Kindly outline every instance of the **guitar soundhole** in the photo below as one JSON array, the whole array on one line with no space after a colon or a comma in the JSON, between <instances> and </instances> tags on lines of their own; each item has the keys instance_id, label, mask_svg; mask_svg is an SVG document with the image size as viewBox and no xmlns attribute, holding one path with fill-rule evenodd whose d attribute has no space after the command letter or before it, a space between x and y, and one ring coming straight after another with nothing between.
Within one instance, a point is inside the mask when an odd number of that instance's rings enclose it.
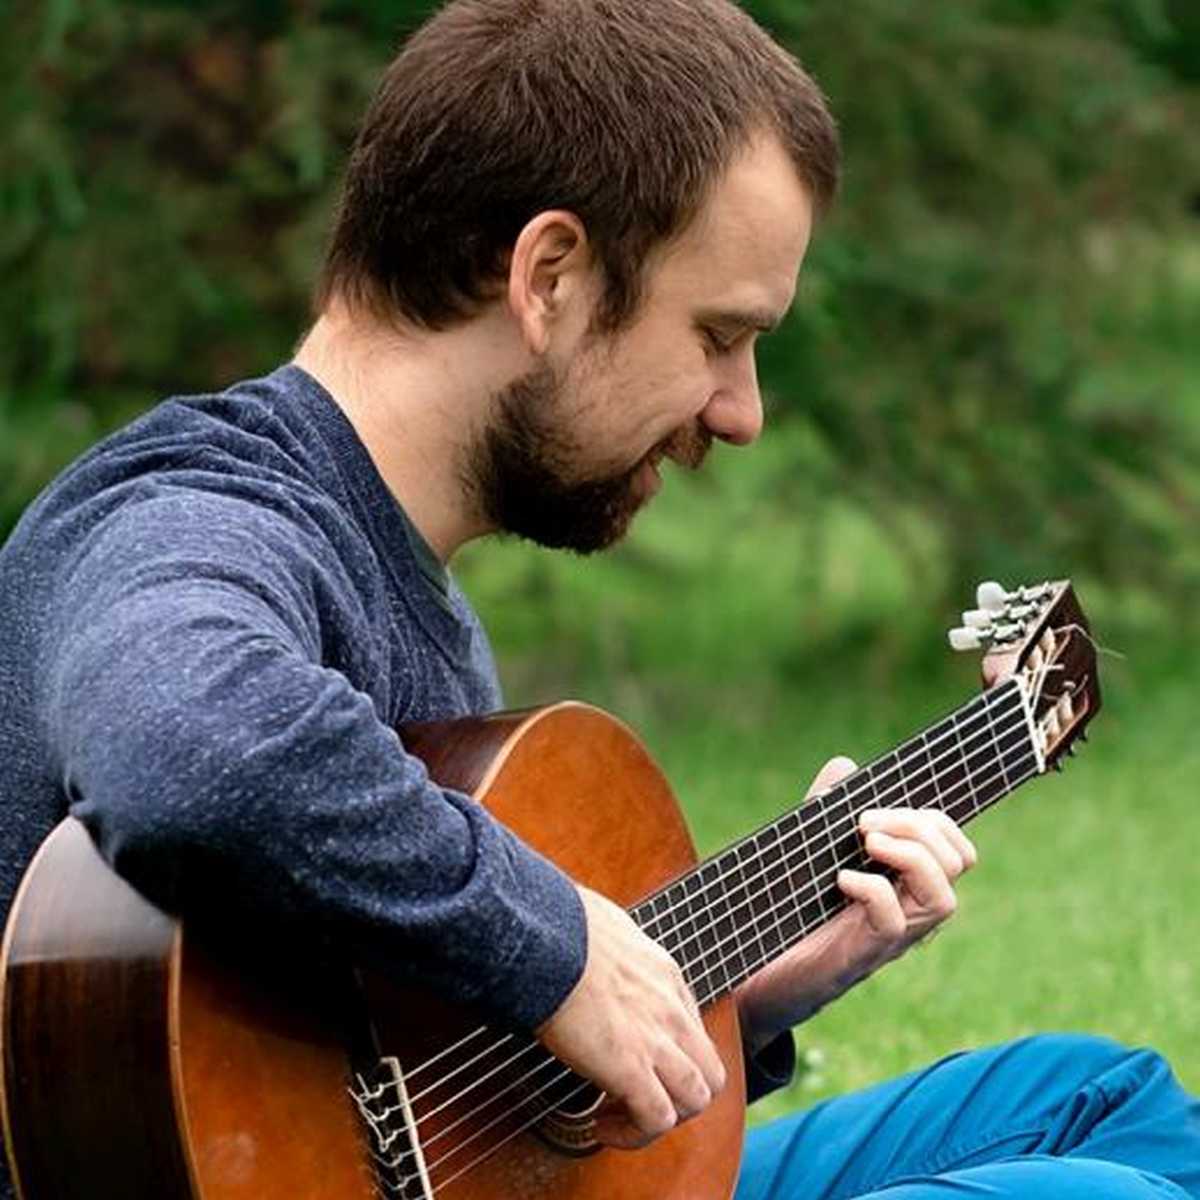
<instances>
[{"instance_id":1,"label":"guitar soundhole","mask_svg":"<svg viewBox=\"0 0 1200 1200\"><path fill-rule=\"evenodd\" d=\"M604 1099L604 1092L577 1076L571 1075L555 1088L550 1097L540 1096L536 1102L536 1112L541 1114L533 1126L534 1131L543 1142L559 1153L577 1157L589 1156L602 1148L594 1135L594 1118ZM550 1111L546 1112L549 1103L556 1104Z\"/></svg>"}]
</instances>

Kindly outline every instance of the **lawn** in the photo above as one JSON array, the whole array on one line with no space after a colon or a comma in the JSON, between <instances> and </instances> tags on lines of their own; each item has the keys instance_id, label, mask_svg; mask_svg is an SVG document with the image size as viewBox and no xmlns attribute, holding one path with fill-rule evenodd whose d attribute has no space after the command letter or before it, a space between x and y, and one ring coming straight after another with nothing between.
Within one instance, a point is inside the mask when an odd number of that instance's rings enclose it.
<instances>
[{"instance_id":1,"label":"lawn","mask_svg":"<svg viewBox=\"0 0 1200 1200\"><path fill-rule=\"evenodd\" d=\"M964 701L975 686L975 663L945 651L942 630L958 614L933 610L872 525L849 510L828 512L814 531L812 514L786 514L762 502L753 482L786 452L786 439L766 440L753 476L734 455L721 458L710 482L672 479L625 552L583 564L517 546L486 546L468 555L460 573L494 635L512 703L532 703L569 695L600 703L637 727L672 780L703 852L711 852L798 801L802 787L826 758L842 752L864 762ZM1153 608L1130 606L1093 585L1080 590L1100 638L1122 651L1102 658L1105 704L1088 745L1063 774L1031 782L972 827L981 863L962 883L960 912L940 935L854 990L796 1032L804 1067L792 1089L757 1105L752 1120L894 1074L958 1049L1044 1030L1088 1030L1163 1049L1191 1088L1200 1090L1200 888L1195 867L1200 743L1194 734L1198 654Z\"/></svg>"}]
</instances>

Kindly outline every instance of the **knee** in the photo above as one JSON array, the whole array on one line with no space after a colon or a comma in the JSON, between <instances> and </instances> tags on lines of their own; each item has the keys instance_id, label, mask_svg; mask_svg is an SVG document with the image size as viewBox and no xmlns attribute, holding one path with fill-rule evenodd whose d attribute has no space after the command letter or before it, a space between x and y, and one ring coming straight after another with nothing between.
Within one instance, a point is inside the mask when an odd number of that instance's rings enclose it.
<instances>
[{"instance_id":1,"label":"knee","mask_svg":"<svg viewBox=\"0 0 1200 1200\"><path fill-rule=\"evenodd\" d=\"M1010 1044L1013 1051L1023 1056L1030 1056L1042 1062L1070 1065L1070 1073L1081 1079L1093 1077L1135 1060L1145 1064L1145 1069L1150 1070L1156 1065L1166 1063L1154 1049L1132 1047L1104 1036L1078 1033L1049 1033L1035 1035Z\"/></svg>"}]
</instances>

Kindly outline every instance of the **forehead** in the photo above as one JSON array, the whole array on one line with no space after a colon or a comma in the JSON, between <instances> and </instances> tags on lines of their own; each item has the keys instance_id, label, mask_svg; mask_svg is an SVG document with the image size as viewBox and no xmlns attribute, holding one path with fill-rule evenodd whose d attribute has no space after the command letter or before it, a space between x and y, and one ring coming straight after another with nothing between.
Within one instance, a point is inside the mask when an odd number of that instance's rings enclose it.
<instances>
[{"instance_id":1,"label":"forehead","mask_svg":"<svg viewBox=\"0 0 1200 1200\"><path fill-rule=\"evenodd\" d=\"M651 303L684 304L693 309L724 309L772 314L781 319L793 300L798 272L811 234L813 214L812 199L777 137L762 135L751 142L731 164L691 225L663 251L660 261L651 269L649 287Z\"/></svg>"}]
</instances>

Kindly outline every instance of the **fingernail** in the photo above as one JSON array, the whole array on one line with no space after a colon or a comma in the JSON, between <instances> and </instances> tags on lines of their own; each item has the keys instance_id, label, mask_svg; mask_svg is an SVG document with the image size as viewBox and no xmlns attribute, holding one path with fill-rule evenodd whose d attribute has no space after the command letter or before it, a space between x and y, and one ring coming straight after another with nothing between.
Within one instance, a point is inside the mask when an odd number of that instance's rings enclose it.
<instances>
[{"instance_id":1,"label":"fingernail","mask_svg":"<svg viewBox=\"0 0 1200 1200\"><path fill-rule=\"evenodd\" d=\"M860 827L864 830L874 830L879 828L882 822L883 814L878 810L867 810L860 815L859 822Z\"/></svg>"}]
</instances>

